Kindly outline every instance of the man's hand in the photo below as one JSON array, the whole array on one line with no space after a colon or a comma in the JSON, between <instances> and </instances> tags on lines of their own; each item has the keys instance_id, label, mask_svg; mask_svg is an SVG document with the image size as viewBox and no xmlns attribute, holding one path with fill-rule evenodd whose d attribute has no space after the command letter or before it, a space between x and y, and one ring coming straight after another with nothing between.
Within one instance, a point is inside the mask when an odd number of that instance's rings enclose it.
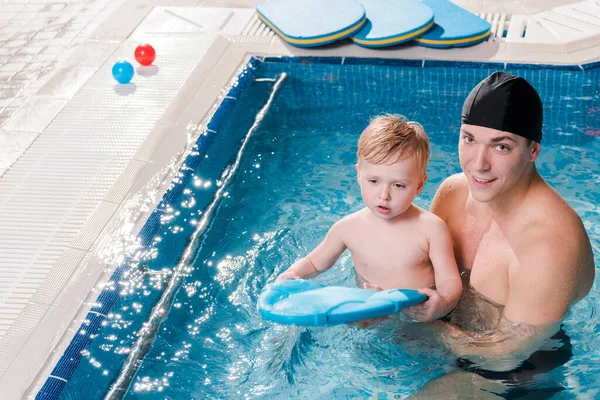
<instances>
[{"instance_id":1,"label":"man's hand","mask_svg":"<svg viewBox=\"0 0 600 400\"><path fill-rule=\"evenodd\" d=\"M420 304L415 305L405 309L404 312L412 318L421 322L429 322L440 318L446 315L451 311L452 311L453 305L448 303L445 298L440 295L437 291L429 288L422 288L417 291L428 296L428 300Z\"/></svg>"}]
</instances>

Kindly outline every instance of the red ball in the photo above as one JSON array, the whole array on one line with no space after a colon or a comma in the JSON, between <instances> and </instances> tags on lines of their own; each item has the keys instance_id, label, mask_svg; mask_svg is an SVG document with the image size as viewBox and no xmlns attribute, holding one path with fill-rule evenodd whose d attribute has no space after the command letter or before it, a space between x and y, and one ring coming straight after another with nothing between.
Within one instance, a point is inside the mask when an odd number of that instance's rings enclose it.
<instances>
[{"instance_id":1,"label":"red ball","mask_svg":"<svg viewBox=\"0 0 600 400\"><path fill-rule=\"evenodd\" d=\"M156 57L156 53L154 48L150 45L145 43L139 45L135 50L135 58L140 64L144 66L148 66L152 64Z\"/></svg>"}]
</instances>

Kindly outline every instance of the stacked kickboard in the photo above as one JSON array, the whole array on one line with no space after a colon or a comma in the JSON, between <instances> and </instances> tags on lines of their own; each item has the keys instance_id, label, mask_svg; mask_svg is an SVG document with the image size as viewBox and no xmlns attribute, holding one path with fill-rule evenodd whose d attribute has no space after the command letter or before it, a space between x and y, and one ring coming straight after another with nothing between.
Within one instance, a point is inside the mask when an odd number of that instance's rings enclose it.
<instances>
[{"instance_id":1,"label":"stacked kickboard","mask_svg":"<svg viewBox=\"0 0 600 400\"><path fill-rule=\"evenodd\" d=\"M348 37L355 34L362 29L366 22L366 16L364 8L358 3L352 0L303 0L299 1L291 0L275 0L257 5L257 12L262 21L274 31L285 41L292 45L302 47L310 47L328 44Z\"/></svg>"},{"instance_id":2,"label":"stacked kickboard","mask_svg":"<svg viewBox=\"0 0 600 400\"><path fill-rule=\"evenodd\" d=\"M489 37L491 27L488 22L454 4L446 0L272 0L257 5L257 11L260 18L285 41L293 46L306 47L319 46L350 37L356 44L366 47L386 47L413 40L419 45L436 48L469 46L484 41Z\"/></svg>"}]
</instances>

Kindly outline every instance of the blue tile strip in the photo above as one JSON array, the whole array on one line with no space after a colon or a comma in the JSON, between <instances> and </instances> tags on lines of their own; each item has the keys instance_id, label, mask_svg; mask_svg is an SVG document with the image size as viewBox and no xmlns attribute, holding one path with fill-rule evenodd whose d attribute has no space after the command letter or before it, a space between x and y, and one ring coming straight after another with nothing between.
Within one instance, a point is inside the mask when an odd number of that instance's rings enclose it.
<instances>
[{"instance_id":1,"label":"blue tile strip","mask_svg":"<svg viewBox=\"0 0 600 400\"><path fill-rule=\"evenodd\" d=\"M138 235L139 241L140 239L141 246L146 247L150 245L154 237L158 231L160 227L160 219L164 211L157 207L152 213L140 231Z\"/></svg>"},{"instance_id":2,"label":"blue tile strip","mask_svg":"<svg viewBox=\"0 0 600 400\"><path fill-rule=\"evenodd\" d=\"M344 65L363 65L361 64L376 65L403 66L418 67L422 66L423 62L422 60L400 59L378 58L362 58L346 58L344 61Z\"/></svg>"},{"instance_id":3,"label":"blue tile strip","mask_svg":"<svg viewBox=\"0 0 600 400\"><path fill-rule=\"evenodd\" d=\"M298 57L286 56L269 56L261 60L265 62L295 64L328 64L361 65L372 65L424 67L442 67L465 68L486 68L502 70L505 69L530 69L569 70L578 71L594 69L600 67L600 61L580 65L576 64L566 65L560 65L532 63L479 62L457 61L414 59L375 58L361 57L350 57L346 58L338 57L312 57L302 56ZM262 61L257 59L258 62Z\"/></svg>"},{"instance_id":4,"label":"blue tile strip","mask_svg":"<svg viewBox=\"0 0 600 400\"><path fill-rule=\"evenodd\" d=\"M539 64L534 64L512 63L507 63L507 69L537 69L560 70L565 70L580 71L583 69L578 65L561 65Z\"/></svg>"},{"instance_id":5,"label":"blue tile strip","mask_svg":"<svg viewBox=\"0 0 600 400\"><path fill-rule=\"evenodd\" d=\"M276 62L290 64L334 64L338 65L342 64L344 57L320 57L298 56L293 57L287 56L282 56L280 57L265 57L263 62Z\"/></svg>"},{"instance_id":6,"label":"blue tile strip","mask_svg":"<svg viewBox=\"0 0 600 400\"><path fill-rule=\"evenodd\" d=\"M433 60L424 60L423 65L425 67L436 67L465 68L478 68L501 69L505 69L505 63L491 62L465 62L455 61Z\"/></svg>"},{"instance_id":7,"label":"blue tile strip","mask_svg":"<svg viewBox=\"0 0 600 400\"><path fill-rule=\"evenodd\" d=\"M501 69L543 69L584 71L600 67L600 61L581 65L563 65L466 62L426 60L415 60L380 58L305 57L293 57L283 56L279 57L252 58L222 101L209 123L205 132L200 135L192 152L186 159L171 186L138 234L141 245L147 247L151 244L161 225L160 220L166 209L182 192L193 175L194 171L206 153L212 141L235 104L242 91L252 82L255 68L262 62L297 64L298 63L315 64L380 65L422 67L480 68ZM36 399L57 399L81 360L82 352L87 349L119 297L120 288L118 282L133 260L127 258L115 271L106 288L100 294L97 300L61 358L36 396Z\"/></svg>"},{"instance_id":8,"label":"blue tile strip","mask_svg":"<svg viewBox=\"0 0 600 400\"><path fill-rule=\"evenodd\" d=\"M588 70L598 68L600 67L600 61L596 62L595 62L584 64L582 64L581 67L584 70Z\"/></svg>"},{"instance_id":9,"label":"blue tile strip","mask_svg":"<svg viewBox=\"0 0 600 400\"><path fill-rule=\"evenodd\" d=\"M39 399L50 400L58 399L62 391L80 363L83 351L87 349L99 331L103 323L118 299L120 290L119 282L122 275L134 261L128 257L114 272L106 288L102 291L74 337L35 398ZM174 200L178 198L193 175L193 171L207 151L213 138L217 133L224 120L232 109L238 96L253 80L254 70L260 61L256 58L252 58L242 73L237 77L236 81L209 122L209 129L204 133L200 135L191 154L187 157L182 166L177 177L157 207L152 213L140 231L138 237L143 247L151 244L160 227L160 219L166 208Z\"/></svg>"}]
</instances>

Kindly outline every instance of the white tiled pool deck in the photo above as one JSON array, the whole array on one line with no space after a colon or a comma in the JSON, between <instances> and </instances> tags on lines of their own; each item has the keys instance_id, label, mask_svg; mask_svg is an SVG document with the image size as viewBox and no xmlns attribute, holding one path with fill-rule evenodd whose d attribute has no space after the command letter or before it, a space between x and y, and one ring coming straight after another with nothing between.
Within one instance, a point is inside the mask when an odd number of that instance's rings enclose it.
<instances>
[{"instance_id":1,"label":"white tiled pool deck","mask_svg":"<svg viewBox=\"0 0 600 400\"><path fill-rule=\"evenodd\" d=\"M134 237L162 195L216 105L223 89L250 55L302 55L538 63L581 65L600 60L600 1L455 1L492 22L493 39L471 48L442 50L411 46L371 51L346 42L321 49L298 49L287 46L257 20L252 8L259 1L176 0L61 0L0 0L0 227L0 397L6 400L34 396L80 325L82 320L125 250L135 247ZM154 45L158 55L154 67L138 68L131 85L118 86L109 74L113 63L121 57L133 62L133 48L144 40Z\"/></svg>"}]
</instances>

